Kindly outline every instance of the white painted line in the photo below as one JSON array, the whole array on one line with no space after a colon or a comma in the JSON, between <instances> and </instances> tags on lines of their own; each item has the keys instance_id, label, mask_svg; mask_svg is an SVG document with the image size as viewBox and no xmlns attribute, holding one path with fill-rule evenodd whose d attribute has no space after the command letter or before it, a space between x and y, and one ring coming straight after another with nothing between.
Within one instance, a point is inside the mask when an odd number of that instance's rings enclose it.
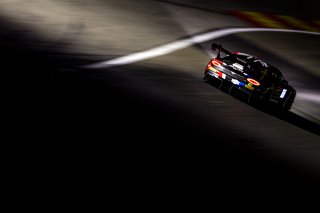
<instances>
[{"instance_id":1,"label":"white painted line","mask_svg":"<svg viewBox=\"0 0 320 213\"><path fill-rule=\"evenodd\" d=\"M300 33L307 34L320 35L320 33L316 32L312 32L296 30L284 29L260 28L229 28L227 29L222 29L209 32L197 35L191 37L160 46L144 51L130 54L128 55L113 59L92 64L85 66L85 68L98 69L105 68L109 68L117 66L124 65L156 57L168 54L191 46L197 44L201 43L222 37L232 34L244 32L257 32L261 31L274 32L281 32Z\"/></svg>"}]
</instances>

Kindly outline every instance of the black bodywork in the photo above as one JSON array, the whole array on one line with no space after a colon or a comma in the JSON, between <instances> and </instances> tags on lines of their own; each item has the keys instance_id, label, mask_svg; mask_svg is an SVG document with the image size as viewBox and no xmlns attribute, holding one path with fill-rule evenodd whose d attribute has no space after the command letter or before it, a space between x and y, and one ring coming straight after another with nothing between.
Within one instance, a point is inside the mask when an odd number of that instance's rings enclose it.
<instances>
[{"instance_id":1,"label":"black bodywork","mask_svg":"<svg viewBox=\"0 0 320 213\"><path fill-rule=\"evenodd\" d=\"M209 83L215 83L219 89L222 89L226 91L230 94L235 93L239 93L242 95L247 97L247 101L258 101L261 103L273 105L285 110L290 110L296 95L296 90L291 86L288 83L284 78L281 72L275 67L266 62L261 60L254 56L240 52L233 53L227 50L220 45L213 43L211 49L215 51L218 50L217 56L210 61L207 66L204 73L204 80Z\"/></svg>"}]
</instances>

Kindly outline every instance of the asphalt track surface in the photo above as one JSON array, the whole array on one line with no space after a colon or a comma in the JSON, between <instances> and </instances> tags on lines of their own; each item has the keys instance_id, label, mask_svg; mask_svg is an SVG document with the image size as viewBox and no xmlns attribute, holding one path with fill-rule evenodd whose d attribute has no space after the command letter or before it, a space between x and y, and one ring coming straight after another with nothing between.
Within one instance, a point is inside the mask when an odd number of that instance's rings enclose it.
<instances>
[{"instance_id":1,"label":"asphalt track surface","mask_svg":"<svg viewBox=\"0 0 320 213\"><path fill-rule=\"evenodd\" d=\"M202 189L238 189L260 191L277 189L281 193L299 189L315 191L319 185L320 175L320 148L319 125L307 118L292 112L281 114L265 109L257 108L224 93L209 85L202 82L202 74L209 59L208 50L212 40L196 44L165 55L121 66L96 69L87 68L88 65L156 47L168 43L190 37L195 34L177 32L174 39L161 36L159 44L142 44L142 48L128 44L128 49L100 54L87 54L83 51L74 52L67 42L42 46L32 45L36 42L42 43L39 36L17 27L13 21L1 16L1 55L2 133L6 143L10 145L10 156L7 161L15 164L10 169L16 173L11 178L21 187L30 187L29 183L40 184L53 191L62 188L79 192L99 187L107 180L106 187L117 188L117 194L129 190L131 196L143 188L145 193L174 191L177 193L195 191ZM271 60L281 68L292 71L293 75L286 73L292 81L296 82L296 76L314 91L319 91L319 78L284 59L237 35L230 35L213 40L235 50L239 49L254 53ZM218 29L211 26L204 31ZM169 5L164 7L178 7Z\"/></svg>"}]
</instances>

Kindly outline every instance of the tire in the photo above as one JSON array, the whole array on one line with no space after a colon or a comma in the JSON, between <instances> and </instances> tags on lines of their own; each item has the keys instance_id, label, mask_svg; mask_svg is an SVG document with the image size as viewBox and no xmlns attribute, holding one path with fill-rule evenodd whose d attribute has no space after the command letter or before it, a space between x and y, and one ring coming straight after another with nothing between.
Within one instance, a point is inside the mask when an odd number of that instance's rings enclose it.
<instances>
[{"instance_id":1,"label":"tire","mask_svg":"<svg viewBox=\"0 0 320 213\"><path fill-rule=\"evenodd\" d=\"M296 92L295 91L291 91L289 97L281 104L281 108L284 110L289 111L291 108L295 98L296 94Z\"/></svg>"},{"instance_id":2,"label":"tire","mask_svg":"<svg viewBox=\"0 0 320 213\"><path fill-rule=\"evenodd\" d=\"M260 99L263 104L268 104L269 106L271 102L270 100L273 92L272 90L268 90L265 94L261 94L259 99Z\"/></svg>"},{"instance_id":3,"label":"tire","mask_svg":"<svg viewBox=\"0 0 320 213\"><path fill-rule=\"evenodd\" d=\"M207 83L210 82L210 78L206 73L203 78L203 81Z\"/></svg>"}]
</instances>

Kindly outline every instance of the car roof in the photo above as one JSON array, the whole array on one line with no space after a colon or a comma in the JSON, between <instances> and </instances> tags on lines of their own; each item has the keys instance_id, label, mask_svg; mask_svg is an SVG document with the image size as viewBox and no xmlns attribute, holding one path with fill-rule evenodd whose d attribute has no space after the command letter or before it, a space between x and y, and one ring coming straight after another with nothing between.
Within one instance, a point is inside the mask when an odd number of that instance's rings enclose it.
<instances>
[{"instance_id":1,"label":"car roof","mask_svg":"<svg viewBox=\"0 0 320 213\"><path fill-rule=\"evenodd\" d=\"M231 63L239 63L243 65L247 65L249 66L246 66L246 70L245 72L259 79L261 76L263 72L273 72L275 71L281 74L281 72L275 67L268 63L263 60L262 60L257 57L246 53L240 52L233 52L232 54L236 56L236 58L229 58L228 56L225 58L223 59L230 60Z\"/></svg>"}]
</instances>

